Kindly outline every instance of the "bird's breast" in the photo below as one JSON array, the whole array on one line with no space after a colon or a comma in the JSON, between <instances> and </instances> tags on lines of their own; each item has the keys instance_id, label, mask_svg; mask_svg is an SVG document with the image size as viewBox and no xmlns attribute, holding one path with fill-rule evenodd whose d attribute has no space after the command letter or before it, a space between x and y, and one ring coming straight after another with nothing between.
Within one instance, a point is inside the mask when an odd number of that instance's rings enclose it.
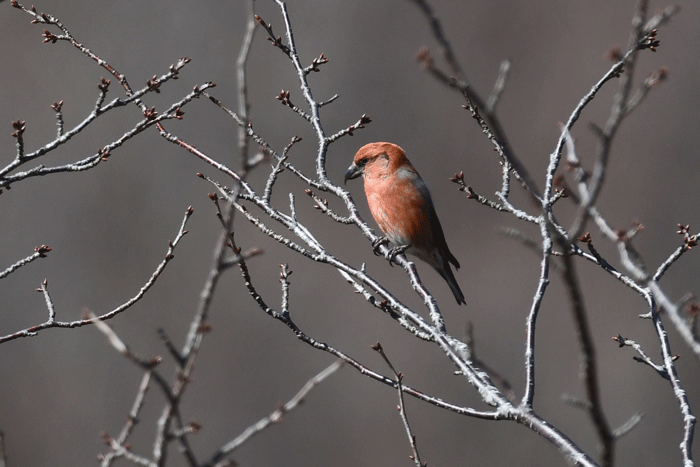
<instances>
[{"instance_id":1,"label":"bird's breast","mask_svg":"<svg viewBox=\"0 0 700 467\"><path fill-rule=\"evenodd\" d=\"M382 180L375 179L373 183L364 183L369 207L375 220L380 228L390 241L399 246L408 245L419 248L423 246L432 244L432 232L431 228L432 212L432 202L428 191L420 177L402 177L397 174Z\"/></svg>"}]
</instances>

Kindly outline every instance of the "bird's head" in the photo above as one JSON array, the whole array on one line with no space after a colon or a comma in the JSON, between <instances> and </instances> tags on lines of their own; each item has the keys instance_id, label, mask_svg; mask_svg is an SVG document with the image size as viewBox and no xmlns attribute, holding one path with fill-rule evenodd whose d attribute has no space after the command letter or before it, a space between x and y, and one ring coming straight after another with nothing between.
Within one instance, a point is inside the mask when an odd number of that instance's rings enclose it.
<instances>
[{"instance_id":1,"label":"bird's head","mask_svg":"<svg viewBox=\"0 0 700 467\"><path fill-rule=\"evenodd\" d=\"M357 178L362 175L366 177L371 176L385 177L402 168L408 168L413 169L404 152L400 147L394 144L385 142L378 142L376 143L370 143L362 147L356 154L352 163L345 173L344 182L347 183L347 180Z\"/></svg>"}]
</instances>

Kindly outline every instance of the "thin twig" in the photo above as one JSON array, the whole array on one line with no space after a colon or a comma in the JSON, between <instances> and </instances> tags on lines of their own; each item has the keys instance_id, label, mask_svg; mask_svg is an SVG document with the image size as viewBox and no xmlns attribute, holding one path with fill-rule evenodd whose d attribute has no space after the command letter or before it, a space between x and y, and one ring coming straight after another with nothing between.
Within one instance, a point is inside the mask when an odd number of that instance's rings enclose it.
<instances>
[{"instance_id":1,"label":"thin twig","mask_svg":"<svg viewBox=\"0 0 700 467\"><path fill-rule=\"evenodd\" d=\"M494 87L486 103L486 110L487 114L492 114L495 112L495 108L499 101L505 88L505 86L511 66L510 60L506 59L501 62L498 77L494 85Z\"/></svg>"},{"instance_id":2,"label":"thin twig","mask_svg":"<svg viewBox=\"0 0 700 467\"><path fill-rule=\"evenodd\" d=\"M417 467L424 467L428 464L421 461L416 442L416 436L414 435L407 417L403 394L403 387L402 383L403 377L402 373L397 372L379 342L371 347L380 354L396 377L399 402L398 408L413 454L411 457Z\"/></svg>"},{"instance_id":3,"label":"thin twig","mask_svg":"<svg viewBox=\"0 0 700 467\"><path fill-rule=\"evenodd\" d=\"M563 268L562 275L574 318L579 346L580 373L586 391L588 406L587 411L592 421L601 444L601 467L611 467L614 463L615 438L605 415L600 395L600 385L598 377L596 354L585 308L581 287L579 283L571 253L566 241L560 236L556 238L563 251Z\"/></svg>"},{"instance_id":4,"label":"thin twig","mask_svg":"<svg viewBox=\"0 0 700 467\"><path fill-rule=\"evenodd\" d=\"M97 321L104 321L112 318L128 309L144 297L147 291L151 288L162 273L167 265L174 257L173 253L182 238L188 232L185 228L187 221L193 212L191 206L186 212L179 231L173 241L169 242L169 246L165 257L157 267L149 279L134 297L112 310L100 315L95 318L89 318L72 321L55 321L55 312L52 304L47 297L47 301L49 312L49 319L44 323L1 337L0 338L0 344L18 338L34 336L39 332L45 329L52 328L74 328L83 326L93 324ZM39 291L42 291L47 295L45 282Z\"/></svg>"},{"instance_id":5,"label":"thin twig","mask_svg":"<svg viewBox=\"0 0 700 467\"><path fill-rule=\"evenodd\" d=\"M26 265L39 258L45 258L47 253L53 249L47 245L43 245L35 248L33 254L27 257L20 260L6 269L0 273L0 279L2 279L21 267Z\"/></svg>"},{"instance_id":6,"label":"thin twig","mask_svg":"<svg viewBox=\"0 0 700 467\"><path fill-rule=\"evenodd\" d=\"M342 360L337 360L316 375L308 380L300 390L286 403L268 415L246 429L238 436L224 445L210 458L202 464L202 467L211 467L215 465L224 458L246 442L253 436L263 431L267 428L276 423L280 423L283 419L284 415L297 408L314 388L339 369L343 364Z\"/></svg>"}]
</instances>

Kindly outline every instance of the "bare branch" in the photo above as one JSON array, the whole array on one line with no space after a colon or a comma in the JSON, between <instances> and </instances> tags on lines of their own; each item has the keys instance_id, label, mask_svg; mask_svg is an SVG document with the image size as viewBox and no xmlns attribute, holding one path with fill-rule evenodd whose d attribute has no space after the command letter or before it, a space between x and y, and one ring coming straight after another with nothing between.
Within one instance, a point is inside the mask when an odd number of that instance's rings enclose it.
<instances>
[{"instance_id":1,"label":"bare branch","mask_svg":"<svg viewBox=\"0 0 700 467\"><path fill-rule=\"evenodd\" d=\"M413 454L411 458L418 467L423 467L427 466L427 463L423 463L420 458L416 443L416 438L411 428L406 412L403 394L403 387L402 385L403 375L396 370L385 353L380 343L378 343L371 347L380 354L396 377L399 402L398 409L403 422L404 427L410 443Z\"/></svg>"},{"instance_id":2,"label":"bare branch","mask_svg":"<svg viewBox=\"0 0 700 467\"><path fill-rule=\"evenodd\" d=\"M282 422L284 415L298 407L305 399L314 388L335 372L342 366L343 362L338 359L315 376L308 380L292 399L268 415L249 427L237 437L230 441L219 449L211 458L202 464L202 467L212 467L247 441L253 436L263 431L273 424Z\"/></svg>"},{"instance_id":3,"label":"bare branch","mask_svg":"<svg viewBox=\"0 0 700 467\"><path fill-rule=\"evenodd\" d=\"M596 354L585 308L583 295L569 248L563 238L558 236L557 240L563 251L563 268L562 275L574 318L579 346L580 373L583 380L588 402L587 412L591 418L601 445L601 466L611 467L614 463L615 438L603 410L598 377Z\"/></svg>"},{"instance_id":4,"label":"bare branch","mask_svg":"<svg viewBox=\"0 0 700 467\"><path fill-rule=\"evenodd\" d=\"M486 110L487 114L493 114L505 88L506 81L510 70L511 64L510 60L506 59L501 62L501 64L498 77L486 104Z\"/></svg>"},{"instance_id":5,"label":"bare branch","mask_svg":"<svg viewBox=\"0 0 700 467\"><path fill-rule=\"evenodd\" d=\"M53 249L47 245L41 245L40 247L36 247L33 254L25 258L20 260L6 269L0 273L0 279L2 279L21 267L26 265L39 258L45 258L47 253Z\"/></svg>"},{"instance_id":6,"label":"bare branch","mask_svg":"<svg viewBox=\"0 0 700 467\"><path fill-rule=\"evenodd\" d=\"M150 278L134 297L113 310L93 318L89 318L66 322L59 321L55 321L55 313L52 303L48 297L48 292L46 288L46 282L43 283L42 288L38 290L44 293L47 298L47 303L49 311L49 319L44 323L1 337L0 338L0 344L17 338L35 336L40 331L50 328L73 328L93 324L98 321L108 320L128 309L140 300L153 285L164 270L167 265L174 257L173 253L176 247L184 235L188 232L185 228L187 221L193 212L192 208L188 208L178 233L173 241L169 242L169 246L165 258L158 266Z\"/></svg>"}]
</instances>

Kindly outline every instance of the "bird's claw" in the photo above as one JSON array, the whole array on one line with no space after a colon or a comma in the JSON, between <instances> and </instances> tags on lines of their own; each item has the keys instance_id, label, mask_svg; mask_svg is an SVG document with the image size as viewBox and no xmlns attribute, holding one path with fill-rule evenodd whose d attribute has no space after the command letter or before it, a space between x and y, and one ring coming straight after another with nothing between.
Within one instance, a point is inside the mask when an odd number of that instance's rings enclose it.
<instances>
[{"instance_id":1,"label":"bird's claw","mask_svg":"<svg viewBox=\"0 0 700 467\"><path fill-rule=\"evenodd\" d=\"M396 256L405 252L405 250L409 248L409 245L404 245L400 246L397 246L389 249L389 251L386 256L389 262L389 265L393 267L394 260ZM373 253L378 256L380 255L379 248L381 245L385 245L389 243L389 241L387 237L382 236L377 238L372 244Z\"/></svg>"},{"instance_id":2,"label":"bird's claw","mask_svg":"<svg viewBox=\"0 0 700 467\"><path fill-rule=\"evenodd\" d=\"M381 245L390 243L387 237L378 237L377 239L372 242L372 248L373 252L376 256L380 256L379 248Z\"/></svg>"},{"instance_id":3,"label":"bird's claw","mask_svg":"<svg viewBox=\"0 0 700 467\"><path fill-rule=\"evenodd\" d=\"M387 258L389 262L389 265L393 267L393 263L396 256L400 254L402 254L408 249L410 245L404 245L400 246L392 247L388 253Z\"/></svg>"}]
</instances>

